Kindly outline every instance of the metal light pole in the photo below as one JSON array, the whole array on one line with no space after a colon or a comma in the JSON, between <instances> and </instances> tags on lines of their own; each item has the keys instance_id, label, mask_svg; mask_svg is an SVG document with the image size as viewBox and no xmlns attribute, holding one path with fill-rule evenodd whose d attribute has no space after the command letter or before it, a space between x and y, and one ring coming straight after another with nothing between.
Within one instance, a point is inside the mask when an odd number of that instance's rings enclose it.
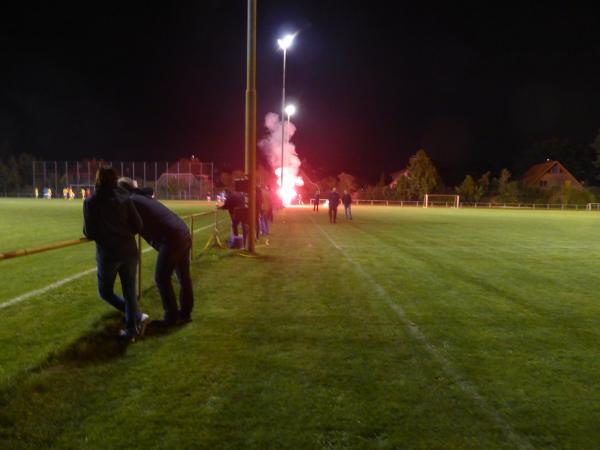
<instances>
[{"instance_id":1,"label":"metal light pole","mask_svg":"<svg viewBox=\"0 0 600 450\"><path fill-rule=\"evenodd\" d=\"M285 112L287 115L287 137L286 142L289 142L290 137L289 134L290 121L290 117L295 114L296 110L296 109L295 105L291 104L285 107Z\"/></svg>"},{"instance_id":2,"label":"metal light pole","mask_svg":"<svg viewBox=\"0 0 600 450\"><path fill-rule=\"evenodd\" d=\"M249 202L248 220L249 230L248 235L247 250L253 254L255 250L256 228L256 12L257 0L248 0L247 45L247 76L245 122L245 167L248 178L249 190L248 188Z\"/></svg>"},{"instance_id":3,"label":"metal light pole","mask_svg":"<svg viewBox=\"0 0 600 450\"><path fill-rule=\"evenodd\" d=\"M291 45L295 36L296 35L287 35L282 39L278 39L278 43L279 47L283 50L283 65L282 88L281 120L282 131L281 136L281 161L280 184L280 192L283 193L283 182L284 160L284 146L285 142L284 129L285 100L285 92L286 70L286 60L287 50Z\"/></svg>"}]
</instances>

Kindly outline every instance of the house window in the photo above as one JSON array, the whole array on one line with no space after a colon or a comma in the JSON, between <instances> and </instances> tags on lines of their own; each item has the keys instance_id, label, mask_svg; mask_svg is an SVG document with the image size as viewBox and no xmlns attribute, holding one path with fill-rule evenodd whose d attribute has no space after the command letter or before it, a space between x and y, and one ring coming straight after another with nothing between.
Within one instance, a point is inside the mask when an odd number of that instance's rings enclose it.
<instances>
[{"instance_id":1,"label":"house window","mask_svg":"<svg viewBox=\"0 0 600 450\"><path fill-rule=\"evenodd\" d=\"M552 169L552 173L555 174L561 173L560 172L560 168L558 166L554 166Z\"/></svg>"},{"instance_id":2,"label":"house window","mask_svg":"<svg viewBox=\"0 0 600 450\"><path fill-rule=\"evenodd\" d=\"M541 180L539 183L540 187L546 187L547 185L547 180Z\"/></svg>"}]
</instances>

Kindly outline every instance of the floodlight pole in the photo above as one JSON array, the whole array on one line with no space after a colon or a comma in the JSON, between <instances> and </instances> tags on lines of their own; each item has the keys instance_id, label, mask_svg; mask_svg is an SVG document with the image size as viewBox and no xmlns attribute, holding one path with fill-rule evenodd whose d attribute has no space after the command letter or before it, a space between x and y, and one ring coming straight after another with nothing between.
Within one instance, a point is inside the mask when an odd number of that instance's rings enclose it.
<instances>
[{"instance_id":1,"label":"floodlight pole","mask_svg":"<svg viewBox=\"0 0 600 450\"><path fill-rule=\"evenodd\" d=\"M247 78L245 124L245 170L248 177L249 212L248 217L249 226L247 250L253 254L255 250L256 226L256 22L257 0L248 0L247 35Z\"/></svg>"},{"instance_id":2,"label":"floodlight pole","mask_svg":"<svg viewBox=\"0 0 600 450\"><path fill-rule=\"evenodd\" d=\"M283 65L282 88L282 92L281 115L281 124L282 128L281 137L281 161L280 184L280 189L282 196L284 191L283 192L284 160L284 142L285 114L285 94L286 72L286 60L287 48L283 47Z\"/></svg>"}]
</instances>

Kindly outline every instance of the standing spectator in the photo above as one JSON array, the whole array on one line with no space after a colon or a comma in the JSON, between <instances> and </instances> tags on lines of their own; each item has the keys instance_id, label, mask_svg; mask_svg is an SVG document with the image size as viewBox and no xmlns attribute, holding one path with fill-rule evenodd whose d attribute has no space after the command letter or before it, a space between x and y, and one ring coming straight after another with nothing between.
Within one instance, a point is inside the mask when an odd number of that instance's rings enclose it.
<instances>
[{"instance_id":1,"label":"standing spectator","mask_svg":"<svg viewBox=\"0 0 600 450\"><path fill-rule=\"evenodd\" d=\"M340 197L338 192L337 192L335 187L333 187L329 195L328 201L329 203L329 217L330 223L336 223L337 217L337 209L340 202Z\"/></svg>"},{"instance_id":2,"label":"standing spectator","mask_svg":"<svg viewBox=\"0 0 600 450\"><path fill-rule=\"evenodd\" d=\"M272 210L269 185L266 185L262 191L262 204L261 221L261 225L262 229L261 231L263 235L267 235L269 232L269 228L268 224L269 214L271 215L271 223L272 221Z\"/></svg>"},{"instance_id":3,"label":"standing spectator","mask_svg":"<svg viewBox=\"0 0 600 450\"><path fill-rule=\"evenodd\" d=\"M112 168L107 167L97 170L95 183L96 188L93 194L83 203L84 233L89 239L96 241L96 251L98 290L100 297L108 303L125 314L125 327L119 334L121 338L132 341L144 333L148 316L139 312L136 296L136 277L138 257L135 235L142 230L142 220L127 193L117 189L117 172ZM114 284L118 273L121 282L123 297L114 294Z\"/></svg>"},{"instance_id":4,"label":"standing spectator","mask_svg":"<svg viewBox=\"0 0 600 450\"><path fill-rule=\"evenodd\" d=\"M313 211L314 211L318 212L319 208L320 196L320 191L317 187L317 189L314 195Z\"/></svg>"},{"instance_id":5,"label":"standing spectator","mask_svg":"<svg viewBox=\"0 0 600 450\"><path fill-rule=\"evenodd\" d=\"M190 262L191 236L187 224L159 201L153 199L151 193L138 189L135 181L129 178L120 178L118 182L119 187L129 192L132 201L142 220L143 224L140 234L158 253L155 271L155 282L159 291L164 311L164 326L171 326L190 321L194 303L193 288L190 273ZM171 280L174 271L180 287L179 300L179 308Z\"/></svg>"},{"instance_id":6,"label":"standing spectator","mask_svg":"<svg viewBox=\"0 0 600 450\"><path fill-rule=\"evenodd\" d=\"M274 220L273 209L276 204L280 203L280 200L275 191L269 188L268 191L269 196L269 200L268 204L269 208L267 214L267 218L272 224Z\"/></svg>"},{"instance_id":7,"label":"standing spectator","mask_svg":"<svg viewBox=\"0 0 600 450\"><path fill-rule=\"evenodd\" d=\"M346 219L351 220L352 220L352 216L351 209L352 200L351 196L346 189L345 191L344 189L344 193L342 197L342 202L344 206Z\"/></svg>"},{"instance_id":8,"label":"standing spectator","mask_svg":"<svg viewBox=\"0 0 600 450\"><path fill-rule=\"evenodd\" d=\"M37 187L35 187L34 190L34 198L37 199L39 198L39 191Z\"/></svg>"},{"instance_id":9,"label":"standing spectator","mask_svg":"<svg viewBox=\"0 0 600 450\"><path fill-rule=\"evenodd\" d=\"M256 222L256 239L258 240L260 236L262 228L261 229L262 215L262 205L263 199L262 190L258 184L255 191L256 201L255 207L256 219L255 224Z\"/></svg>"},{"instance_id":10,"label":"standing spectator","mask_svg":"<svg viewBox=\"0 0 600 450\"><path fill-rule=\"evenodd\" d=\"M245 245L246 238L247 226L245 223L245 216L244 212L245 208L245 201L243 196L241 193L232 191L226 188L225 195L225 203L219 208L228 210L231 220L231 226L232 234L230 239L231 247L237 248L240 247L238 243L239 231L239 225L242 224L243 241Z\"/></svg>"}]
</instances>

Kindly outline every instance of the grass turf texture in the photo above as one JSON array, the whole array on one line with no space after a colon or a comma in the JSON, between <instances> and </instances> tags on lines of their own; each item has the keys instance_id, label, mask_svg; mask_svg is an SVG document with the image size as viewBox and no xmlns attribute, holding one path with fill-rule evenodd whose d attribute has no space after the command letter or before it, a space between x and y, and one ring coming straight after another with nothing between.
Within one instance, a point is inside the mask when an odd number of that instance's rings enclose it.
<instances>
[{"instance_id":1,"label":"grass turf texture","mask_svg":"<svg viewBox=\"0 0 600 450\"><path fill-rule=\"evenodd\" d=\"M129 347L118 346L114 336L120 319L96 297L94 276L90 275L35 299L1 310L0 323L0 448L70 447L75 448L203 448L224 447L323 448L371 447L376 448L596 448L600 440L599 355L600 306L596 298L599 241L596 212L494 211L355 207L355 221L329 225L325 213L315 214L307 209L288 209L277 215L268 246L259 243L260 258L243 258L230 251L208 251L192 263L197 304L192 323L164 335L155 334ZM160 301L149 285L142 305L155 317L160 315ZM56 264L57 252L35 262L36 266ZM93 264L93 247L87 247L87 263Z\"/></svg>"}]
</instances>

